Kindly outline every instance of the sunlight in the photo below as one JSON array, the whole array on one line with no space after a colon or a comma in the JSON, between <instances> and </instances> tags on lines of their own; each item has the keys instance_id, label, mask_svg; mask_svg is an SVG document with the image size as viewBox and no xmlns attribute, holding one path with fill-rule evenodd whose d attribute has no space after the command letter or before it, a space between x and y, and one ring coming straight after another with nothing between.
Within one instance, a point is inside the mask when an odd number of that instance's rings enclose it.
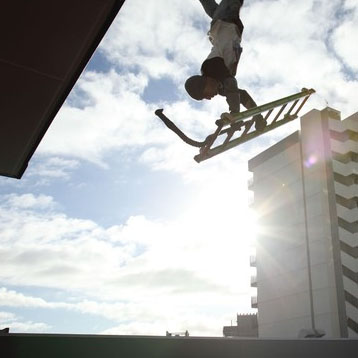
<instances>
[{"instance_id":1,"label":"sunlight","mask_svg":"<svg viewBox=\"0 0 358 358\"><path fill-rule=\"evenodd\" d=\"M257 229L255 212L249 208L247 199L248 193L247 187L238 185L233 191L233 186L219 186L212 182L202 187L201 192L191 199L189 208L180 219L181 224L185 229L186 237L182 239L190 243L190 247L200 254L200 262L196 262L201 271L216 281L226 285L229 289L236 290L249 289L250 267L250 259L255 241Z\"/></svg>"},{"instance_id":2,"label":"sunlight","mask_svg":"<svg viewBox=\"0 0 358 358\"><path fill-rule=\"evenodd\" d=\"M221 189L220 193L205 189L196 197L191 200L190 205L190 210L183 215L186 224L194 230L199 227L212 239L215 233L220 233L220 236L230 237L230 240L235 242L238 237L245 237L245 241L252 241L254 237L255 227L255 222L256 218L253 210L248 207L246 189L242 190L241 195L225 194ZM244 199L241 202L236 199L240 197Z\"/></svg>"}]
</instances>

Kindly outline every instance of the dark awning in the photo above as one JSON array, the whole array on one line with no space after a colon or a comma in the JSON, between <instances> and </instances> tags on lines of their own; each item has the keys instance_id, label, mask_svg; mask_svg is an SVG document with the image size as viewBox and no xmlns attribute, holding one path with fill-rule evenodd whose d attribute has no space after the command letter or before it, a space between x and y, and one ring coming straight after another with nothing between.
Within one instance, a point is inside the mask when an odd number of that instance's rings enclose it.
<instances>
[{"instance_id":1,"label":"dark awning","mask_svg":"<svg viewBox=\"0 0 358 358\"><path fill-rule=\"evenodd\" d=\"M30 159L58 111L123 4L125 0L15 0L3 0L0 6L0 175L21 178Z\"/></svg>"}]
</instances>

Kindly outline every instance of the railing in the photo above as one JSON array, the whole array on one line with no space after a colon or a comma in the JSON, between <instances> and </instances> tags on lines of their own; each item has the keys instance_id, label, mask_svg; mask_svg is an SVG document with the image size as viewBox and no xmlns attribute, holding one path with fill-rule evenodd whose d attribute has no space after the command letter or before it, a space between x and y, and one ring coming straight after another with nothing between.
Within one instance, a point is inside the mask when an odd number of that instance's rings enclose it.
<instances>
[{"instance_id":1,"label":"railing","mask_svg":"<svg viewBox=\"0 0 358 358\"><path fill-rule=\"evenodd\" d=\"M256 255L250 255L250 266L252 267L256 267L257 262L256 261Z\"/></svg>"},{"instance_id":2,"label":"railing","mask_svg":"<svg viewBox=\"0 0 358 358\"><path fill-rule=\"evenodd\" d=\"M252 190L253 188L254 182L254 178L252 177L250 177L247 182L247 183L249 190Z\"/></svg>"}]
</instances>

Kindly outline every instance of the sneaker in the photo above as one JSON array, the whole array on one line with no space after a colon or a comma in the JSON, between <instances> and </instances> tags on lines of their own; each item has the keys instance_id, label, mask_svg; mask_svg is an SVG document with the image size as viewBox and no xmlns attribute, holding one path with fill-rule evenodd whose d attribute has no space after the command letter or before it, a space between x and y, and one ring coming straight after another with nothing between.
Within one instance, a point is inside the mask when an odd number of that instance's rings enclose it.
<instances>
[{"instance_id":1,"label":"sneaker","mask_svg":"<svg viewBox=\"0 0 358 358\"><path fill-rule=\"evenodd\" d=\"M225 112L221 114L221 119L226 123L233 123L235 120L234 116L231 113Z\"/></svg>"},{"instance_id":2,"label":"sneaker","mask_svg":"<svg viewBox=\"0 0 358 358\"><path fill-rule=\"evenodd\" d=\"M258 131L263 131L265 128L267 124L267 121L263 118L264 117L260 114L253 116L253 120L255 121L255 129Z\"/></svg>"}]
</instances>

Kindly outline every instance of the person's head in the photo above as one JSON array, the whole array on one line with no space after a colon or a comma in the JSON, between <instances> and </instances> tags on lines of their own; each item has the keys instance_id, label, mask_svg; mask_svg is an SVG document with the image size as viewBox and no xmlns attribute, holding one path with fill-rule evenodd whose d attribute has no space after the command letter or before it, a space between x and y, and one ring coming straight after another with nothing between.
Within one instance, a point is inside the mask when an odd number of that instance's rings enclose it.
<instances>
[{"instance_id":1,"label":"person's head","mask_svg":"<svg viewBox=\"0 0 358 358\"><path fill-rule=\"evenodd\" d=\"M209 100L213 97L218 94L219 85L218 81L210 77L196 75L189 78L185 83L185 88L187 92L192 98L196 100L209 99Z\"/></svg>"}]
</instances>

